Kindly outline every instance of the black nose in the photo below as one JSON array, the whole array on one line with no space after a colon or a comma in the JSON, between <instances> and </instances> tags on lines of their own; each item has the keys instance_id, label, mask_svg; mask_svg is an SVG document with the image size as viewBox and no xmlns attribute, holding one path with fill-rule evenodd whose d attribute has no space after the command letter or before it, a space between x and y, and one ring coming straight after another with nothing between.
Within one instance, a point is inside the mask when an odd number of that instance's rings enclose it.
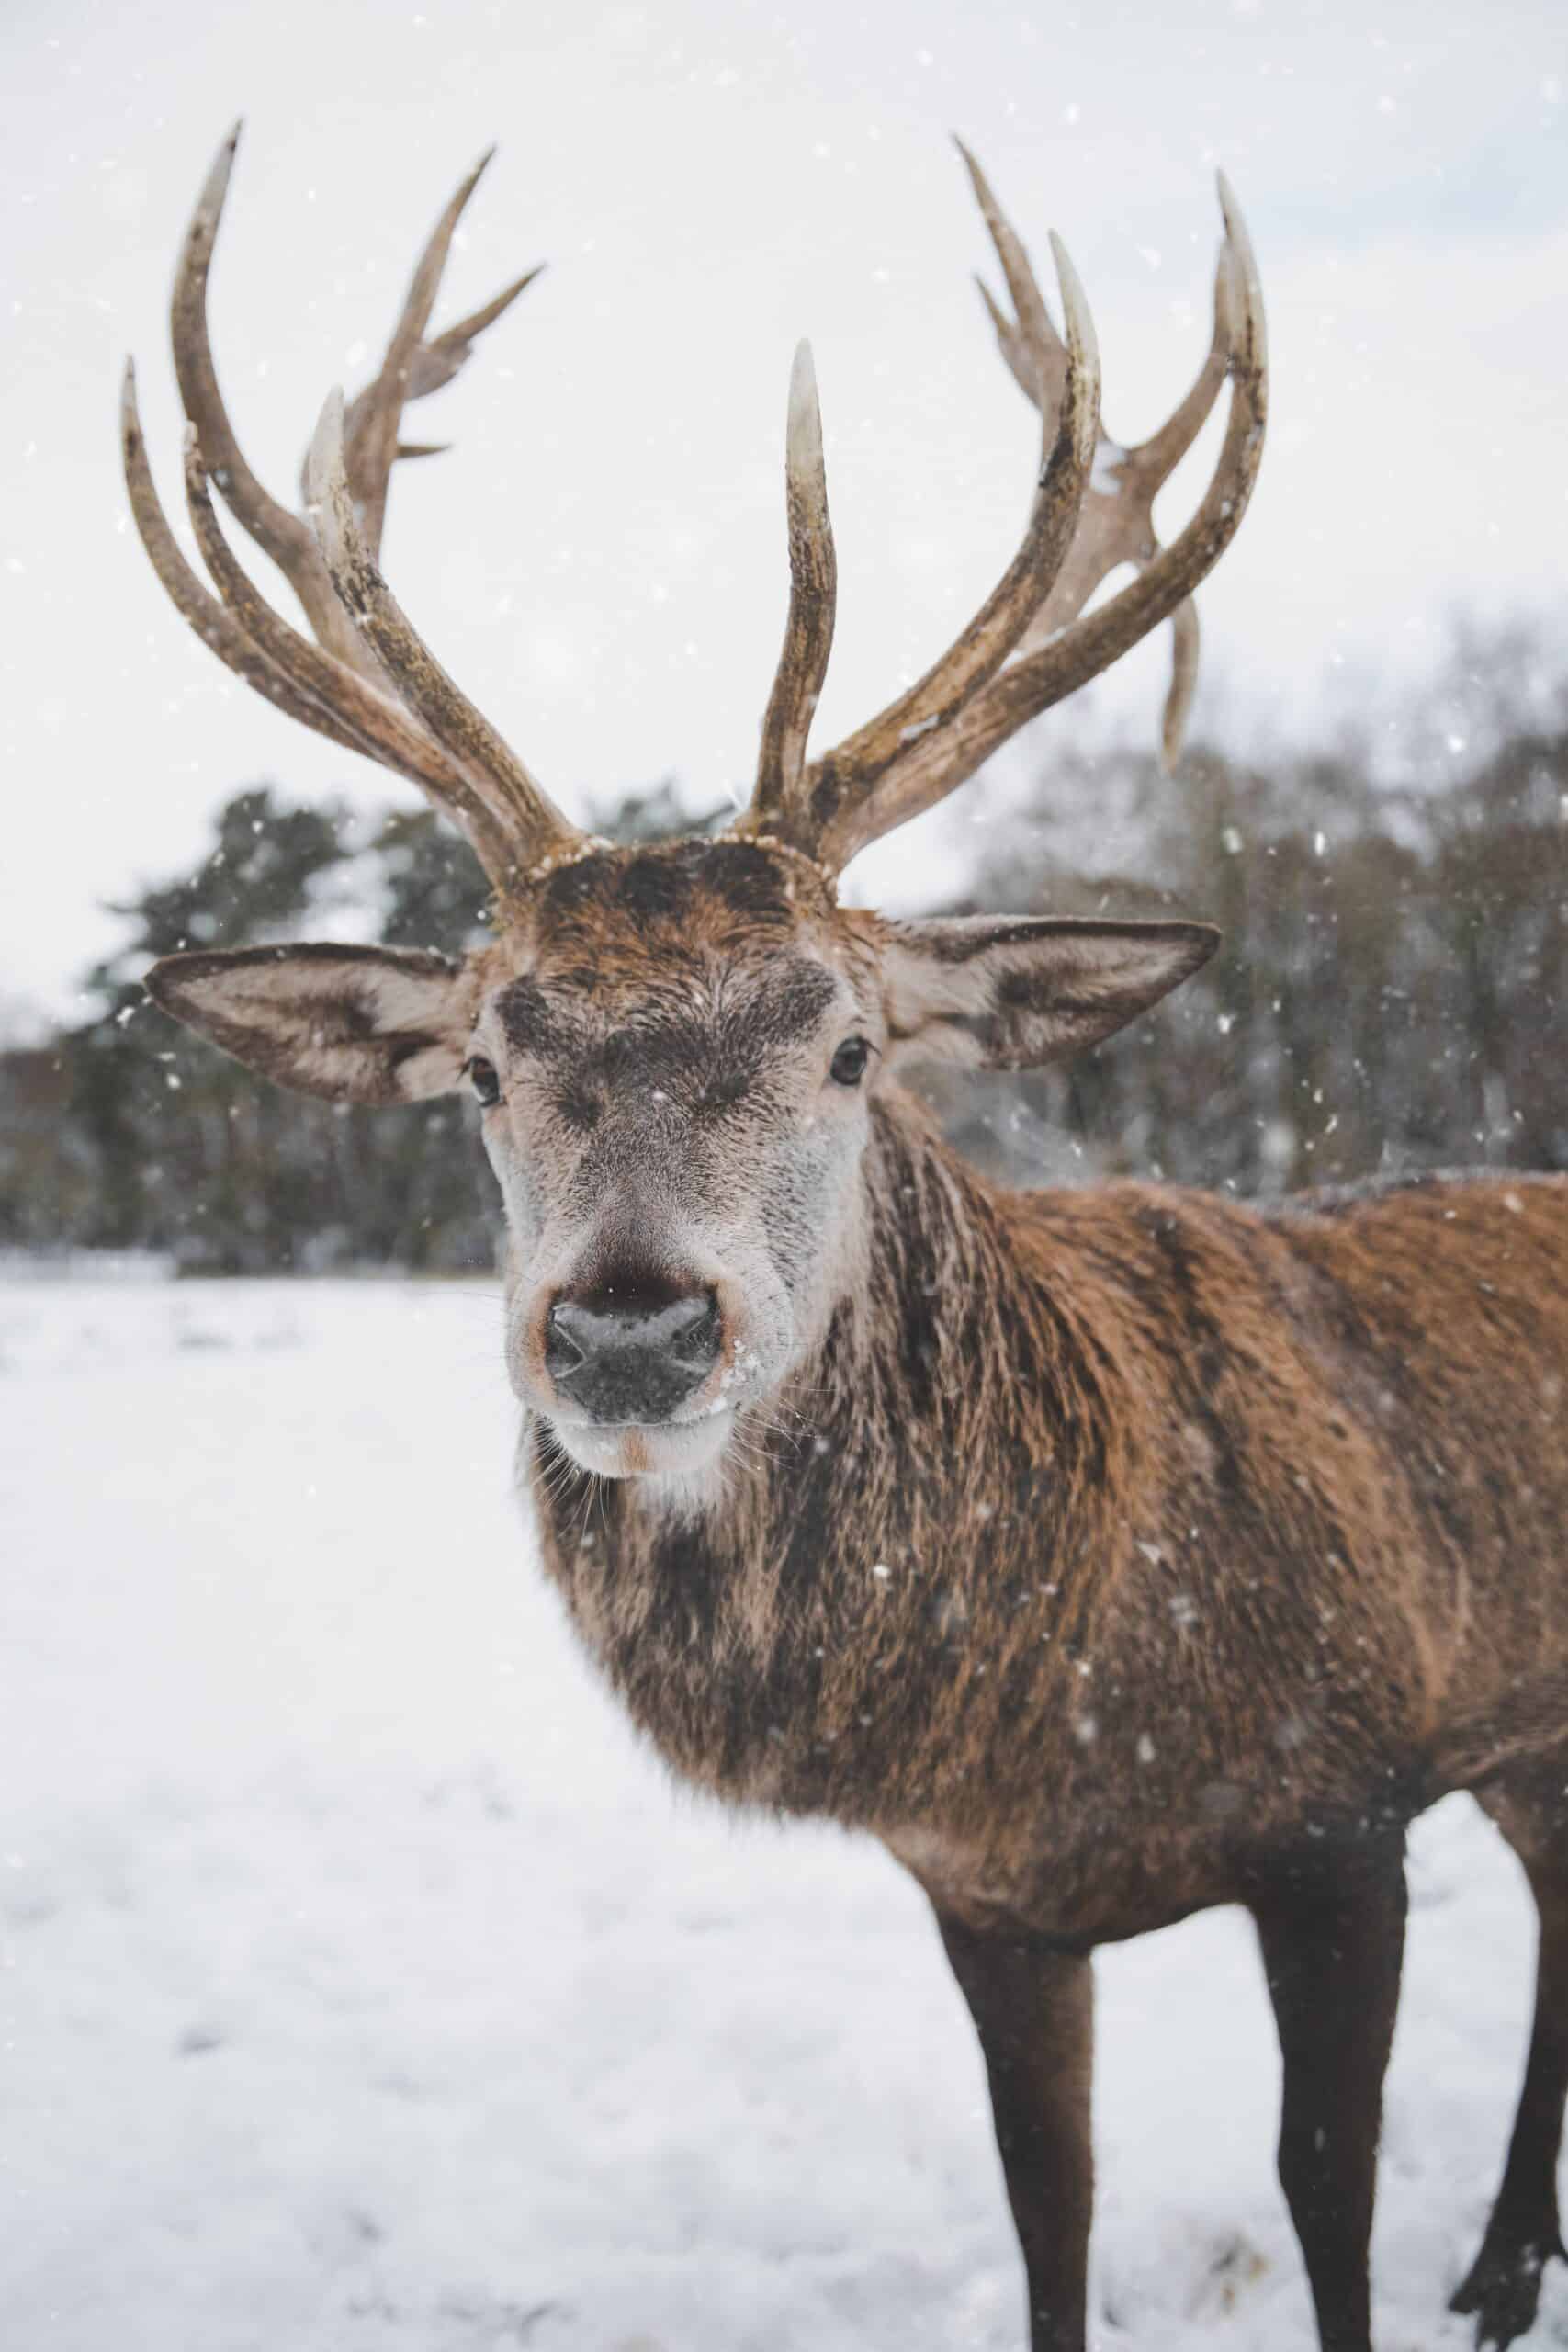
<instances>
[{"instance_id":1,"label":"black nose","mask_svg":"<svg viewBox=\"0 0 1568 2352\"><path fill-rule=\"evenodd\" d=\"M715 1293L706 1290L671 1294L669 1289L608 1283L587 1296L558 1299L548 1314L546 1329L546 1366L558 1392L593 1419L609 1423L664 1421L701 1384L720 1357L723 1322Z\"/></svg>"}]
</instances>

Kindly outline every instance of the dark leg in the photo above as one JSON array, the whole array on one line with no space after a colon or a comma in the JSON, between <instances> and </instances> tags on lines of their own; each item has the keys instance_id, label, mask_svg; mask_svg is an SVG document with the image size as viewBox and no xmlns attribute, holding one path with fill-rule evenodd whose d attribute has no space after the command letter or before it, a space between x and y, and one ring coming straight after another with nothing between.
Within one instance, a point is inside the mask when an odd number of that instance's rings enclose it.
<instances>
[{"instance_id":1,"label":"dark leg","mask_svg":"<svg viewBox=\"0 0 1568 2352\"><path fill-rule=\"evenodd\" d=\"M1092 1968L1087 1954L1065 1953L1036 1939L993 1932L977 1933L938 1913L944 1948L976 2026L987 2074L997 2140L1026 2268L1032 2352L1084 2352L1088 2264L1093 2181L1090 2115L1092 2060Z\"/></svg>"},{"instance_id":2,"label":"dark leg","mask_svg":"<svg viewBox=\"0 0 1568 2352\"><path fill-rule=\"evenodd\" d=\"M1405 1899L1402 1835L1298 1857L1269 1876L1252 1902L1281 2046L1284 2080L1278 2169L1304 2257L1323 2352L1371 2352L1368 2265L1383 2077L1396 2010L1403 1952Z\"/></svg>"},{"instance_id":3,"label":"dark leg","mask_svg":"<svg viewBox=\"0 0 1568 2352\"><path fill-rule=\"evenodd\" d=\"M1532 2325L1538 2305L1541 2270L1550 2256L1563 2255L1556 2186L1557 2162L1568 2088L1568 1824L1561 1812L1563 1774L1556 1773L1536 1801L1529 1793L1487 1791L1481 1799L1517 1851L1528 1874L1540 1917L1535 2013L1525 2078L1500 2189L1477 2259L1451 2301L1454 2311L1476 2313L1479 2346L1506 2346Z\"/></svg>"}]
</instances>

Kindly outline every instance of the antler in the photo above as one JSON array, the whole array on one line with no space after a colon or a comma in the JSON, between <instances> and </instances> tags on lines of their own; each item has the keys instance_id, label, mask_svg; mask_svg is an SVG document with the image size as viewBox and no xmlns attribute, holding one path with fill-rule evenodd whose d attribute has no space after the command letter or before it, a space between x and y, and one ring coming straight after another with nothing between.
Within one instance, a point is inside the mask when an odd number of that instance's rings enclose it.
<instances>
[{"instance_id":1,"label":"antler","mask_svg":"<svg viewBox=\"0 0 1568 2352\"><path fill-rule=\"evenodd\" d=\"M479 311L428 343L423 338L457 221L490 159L487 153L447 205L422 255L378 376L346 412L334 394L308 457L307 515L298 515L274 500L244 460L219 390L206 319L206 283L238 139L238 125L221 149L201 193L177 270L171 313L175 368L188 416L185 480L191 519L217 597L186 561L155 492L137 411L133 371L128 364L122 414L124 461L132 513L154 568L178 610L228 665L287 714L414 782L463 828L491 879L504 891L538 860L567 851L583 840L434 660L395 604L377 566L390 470L398 457L432 455L434 446L399 441L403 406L452 379L479 335L538 274L529 271ZM313 643L268 605L232 556L209 499L208 482L215 480L241 525L290 580L315 635Z\"/></svg>"},{"instance_id":2,"label":"antler","mask_svg":"<svg viewBox=\"0 0 1568 2352\"><path fill-rule=\"evenodd\" d=\"M973 158L962 150L1017 313L1011 319L986 294L1004 356L1043 415L1043 469L1021 545L997 589L946 654L879 716L807 767L803 747L831 635L833 564L818 429L810 466L798 455L792 412L789 471L793 588L789 630L766 726L757 790L736 831L772 835L837 872L861 847L945 797L1024 723L1099 673L1166 617L1173 620L1177 650L1163 731L1167 758L1174 758L1196 675L1197 622L1190 594L1235 533L1259 463L1266 412L1266 367L1261 295L1245 224L1223 175L1218 185L1226 233L1216 274L1213 337L1193 388L1161 431L1130 452L1100 435L1099 368L1091 322L1070 261L1052 237L1066 333L1055 332L1024 250ZM1149 514L1154 496L1199 432L1228 374L1233 388L1224 445L1207 492L1191 522L1168 548L1159 549ZM1123 560L1139 565L1139 578L1093 614L1081 611L1099 582ZM799 657L814 580L817 600L814 666ZM774 723L782 695L791 707L788 726Z\"/></svg>"},{"instance_id":3,"label":"antler","mask_svg":"<svg viewBox=\"0 0 1568 2352\"><path fill-rule=\"evenodd\" d=\"M1209 351L1189 391L1158 431L1135 447L1118 445L1100 427L1095 465L1068 559L1015 650L1021 654L1048 642L1077 617L1100 582L1124 562L1141 569L1160 551L1152 519L1153 501L1207 423L1226 378L1230 356L1228 248L1222 246L1215 275L1213 331ZM1066 350L1039 295L1029 264L976 158L958 141L1016 312L1012 317L998 304L984 278L976 277L1003 356L1024 394L1045 414L1060 407ZM1196 684L1200 640L1197 609L1190 597L1172 615L1172 677L1162 718L1161 755L1168 769L1177 761Z\"/></svg>"},{"instance_id":4,"label":"antler","mask_svg":"<svg viewBox=\"0 0 1568 2352\"><path fill-rule=\"evenodd\" d=\"M814 376L807 346L796 353L785 446L792 593L785 640L766 715L754 799L734 831L773 838L837 871L863 846L950 793L1021 726L1101 671L1162 619L1172 618L1177 653L1162 731L1168 759L1174 757L1196 673L1197 622L1190 594L1235 533L1259 462L1267 405L1262 301L1244 222L1222 175L1224 222L1210 355L1187 397L1157 434L1130 451L1106 440L1100 429L1099 358L1089 311L1066 250L1052 237L1064 326L1057 334L1023 250L974 159L962 150L1008 286L1012 316L982 287L1004 357L1042 415L1042 467L1021 546L989 597L943 656L882 712L808 767L805 750L832 640L837 579ZM303 517L276 503L245 462L219 390L206 318L206 286L239 130L220 149L195 211L176 275L171 319L176 370L188 414L185 480L192 526L217 594L187 564L155 494L128 365L123 408L124 459L132 513L155 570L177 608L227 664L288 715L413 781L460 825L502 893L586 843L430 652L391 594L378 562L392 465L436 447L399 438L403 407L452 379L479 335L532 281L531 271L441 336L424 339L444 263L489 154L453 196L425 246L378 376L350 406L329 399L306 463ZM1208 491L1189 526L1163 550L1153 535L1151 502L1202 425L1227 375L1233 386L1224 443ZM294 585L315 637L309 639L267 605L234 558L209 498L214 481L242 525ZM1095 612L1082 610L1100 580L1125 560L1140 568L1134 582Z\"/></svg>"},{"instance_id":5,"label":"antler","mask_svg":"<svg viewBox=\"0 0 1568 2352\"><path fill-rule=\"evenodd\" d=\"M837 578L835 551L828 507L820 417L810 345L803 341L797 348L792 373L786 436L786 506L792 586L785 639L763 723L753 808L764 829L768 811L798 791L808 731L829 662L834 630Z\"/></svg>"}]
</instances>

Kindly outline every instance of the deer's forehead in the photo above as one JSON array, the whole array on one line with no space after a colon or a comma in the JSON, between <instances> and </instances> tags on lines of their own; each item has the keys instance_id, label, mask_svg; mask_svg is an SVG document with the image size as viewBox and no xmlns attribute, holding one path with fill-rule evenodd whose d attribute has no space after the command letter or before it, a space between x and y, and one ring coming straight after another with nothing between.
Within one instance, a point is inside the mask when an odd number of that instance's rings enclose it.
<instances>
[{"instance_id":1,"label":"deer's forehead","mask_svg":"<svg viewBox=\"0 0 1568 2352\"><path fill-rule=\"evenodd\" d=\"M818 887L807 863L755 842L700 837L634 850L608 850L570 861L550 875L538 892L535 916L542 939L559 941L577 938L606 944L646 936L649 926L672 926L715 942L787 934L831 904L825 885Z\"/></svg>"}]
</instances>

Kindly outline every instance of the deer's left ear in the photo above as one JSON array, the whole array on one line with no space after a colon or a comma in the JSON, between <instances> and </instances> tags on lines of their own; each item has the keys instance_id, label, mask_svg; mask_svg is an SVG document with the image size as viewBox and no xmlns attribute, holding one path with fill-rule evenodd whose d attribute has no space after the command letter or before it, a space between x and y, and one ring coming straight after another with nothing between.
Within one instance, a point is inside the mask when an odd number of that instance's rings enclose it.
<instances>
[{"instance_id":1,"label":"deer's left ear","mask_svg":"<svg viewBox=\"0 0 1568 2352\"><path fill-rule=\"evenodd\" d=\"M977 1068L1028 1069L1062 1059L1103 1039L1134 1020L1206 962L1220 943L1220 932L1206 924L975 917L888 924L884 947L890 1057L919 1055L962 1061Z\"/></svg>"},{"instance_id":2,"label":"deer's left ear","mask_svg":"<svg viewBox=\"0 0 1568 2352\"><path fill-rule=\"evenodd\" d=\"M238 1059L285 1088L337 1102L383 1105L412 1102L459 1088L479 985L469 967L428 952L328 944L175 953L153 965L144 984L160 1007Z\"/></svg>"}]
</instances>

